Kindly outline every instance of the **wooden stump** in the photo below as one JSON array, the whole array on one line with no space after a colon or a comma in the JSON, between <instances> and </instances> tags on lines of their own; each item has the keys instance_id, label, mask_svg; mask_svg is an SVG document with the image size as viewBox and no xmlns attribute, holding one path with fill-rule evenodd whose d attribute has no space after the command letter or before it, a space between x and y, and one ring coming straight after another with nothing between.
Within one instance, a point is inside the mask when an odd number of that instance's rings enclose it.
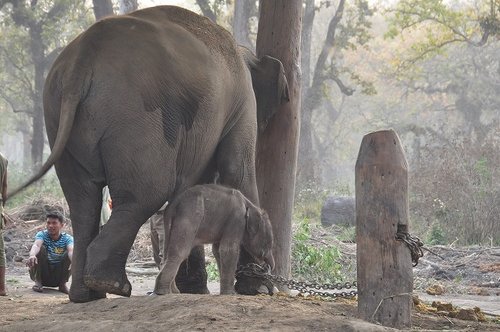
<instances>
[{"instance_id":1,"label":"wooden stump","mask_svg":"<svg viewBox=\"0 0 500 332\"><path fill-rule=\"evenodd\" d=\"M368 321L375 321L387 326L398 328L411 326L411 316L413 281L413 275L410 251L404 243L396 240L397 230L408 231L408 185L407 164L399 138L393 130L387 130L370 133L363 138L355 168L356 196L356 224L358 301L358 312L361 318Z\"/></svg>"}]
</instances>

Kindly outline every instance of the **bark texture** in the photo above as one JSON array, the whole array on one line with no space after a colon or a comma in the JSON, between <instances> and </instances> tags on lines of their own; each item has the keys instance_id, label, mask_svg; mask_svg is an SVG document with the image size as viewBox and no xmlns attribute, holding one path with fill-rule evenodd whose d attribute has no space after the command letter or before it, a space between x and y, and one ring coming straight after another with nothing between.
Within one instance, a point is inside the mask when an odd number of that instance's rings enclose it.
<instances>
[{"instance_id":1,"label":"bark texture","mask_svg":"<svg viewBox=\"0 0 500 332\"><path fill-rule=\"evenodd\" d=\"M295 179L300 121L300 48L302 5L302 0L267 0L259 2L261 7L256 51L258 57L269 55L280 59L283 64L289 85L290 101L280 107L269 123L265 131L259 134L257 145L257 178L261 207L268 211L273 227L275 243L274 255L276 263L274 273L286 277L290 275L291 223L295 185Z\"/></svg>"}]
</instances>

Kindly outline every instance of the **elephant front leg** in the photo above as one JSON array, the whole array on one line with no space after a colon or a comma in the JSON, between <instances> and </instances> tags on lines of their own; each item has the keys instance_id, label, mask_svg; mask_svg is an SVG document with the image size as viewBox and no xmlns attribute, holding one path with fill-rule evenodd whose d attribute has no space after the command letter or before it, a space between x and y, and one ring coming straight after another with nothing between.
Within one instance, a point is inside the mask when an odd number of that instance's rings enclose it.
<instances>
[{"instance_id":1,"label":"elephant front leg","mask_svg":"<svg viewBox=\"0 0 500 332\"><path fill-rule=\"evenodd\" d=\"M179 268L175 281L178 288L181 293L200 294L208 294L210 293L207 286L207 280L208 278L205 266L205 254L203 246L197 246L192 249L187 260L184 260Z\"/></svg>"},{"instance_id":2,"label":"elephant front leg","mask_svg":"<svg viewBox=\"0 0 500 332\"><path fill-rule=\"evenodd\" d=\"M238 189L251 201L255 204L259 206L259 201L256 178L255 163L255 153L256 131L247 130L252 127L252 119L248 118L249 114L245 112L241 119L219 145L217 155L217 166L220 176L220 183L226 186ZM241 275L236 282L235 289L240 294L251 295L258 294L262 284L260 280ZM238 264L243 265L256 262L241 246Z\"/></svg>"},{"instance_id":3,"label":"elephant front leg","mask_svg":"<svg viewBox=\"0 0 500 332\"><path fill-rule=\"evenodd\" d=\"M77 303L83 303L107 297L105 291L99 291L91 289L85 285L83 276L84 266L86 258L86 249L90 241L87 239L82 239L75 236L74 253L72 259L71 266L72 280L69 295L70 301Z\"/></svg>"},{"instance_id":4,"label":"elephant front leg","mask_svg":"<svg viewBox=\"0 0 500 332\"><path fill-rule=\"evenodd\" d=\"M139 216L134 216L128 211L122 211L118 208L114 208L110 218L103 228L101 232L87 248L87 257L84 274L84 279L85 285L94 290L129 297L131 294L132 287L125 273L125 267L127 258L138 231L142 223L136 221L146 219Z\"/></svg>"}]
</instances>

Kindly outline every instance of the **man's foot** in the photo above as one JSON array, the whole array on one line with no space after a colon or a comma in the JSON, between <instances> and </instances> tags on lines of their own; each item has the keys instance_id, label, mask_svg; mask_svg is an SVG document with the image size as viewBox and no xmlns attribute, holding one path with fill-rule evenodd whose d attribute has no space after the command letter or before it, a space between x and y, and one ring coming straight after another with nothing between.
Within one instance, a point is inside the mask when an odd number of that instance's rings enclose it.
<instances>
[{"instance_id":1,"label":"man's foot","mask_svg":"<svg viewBox=\"0 0 500 332\"><path fill-rule=\"evenodd\" d=\"M37 283L35 283L35 284L32 288L33 291L41 293L43 292L43 286L41 284Z\"/></svg>"},{"instance_id":2,"label":"man's foot","mask_svg":"<svg viewBox=\"0 0 500 332\"><path fill-rule=\"evenodd\" d=\"M1 290L0 292L0 296L7 296L8 295L6 291L7 290Z\"/></svg>"},{"instance_id":3,"label":"man's foot","mask_svg":"<svg viewBox=\"0 0 500 332\"><path fill-rule=\"evenodd\" d=\"M60 284L58 289L59 289L60 292L67 294L69 294L69 290L66 284L67 283L62 283L64 284Z\"/></svg>"}]
</instances>

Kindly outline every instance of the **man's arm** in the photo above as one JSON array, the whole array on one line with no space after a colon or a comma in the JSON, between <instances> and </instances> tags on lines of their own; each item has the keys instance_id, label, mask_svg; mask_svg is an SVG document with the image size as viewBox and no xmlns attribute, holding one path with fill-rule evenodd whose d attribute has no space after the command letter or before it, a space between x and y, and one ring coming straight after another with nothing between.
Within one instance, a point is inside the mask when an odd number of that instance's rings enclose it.
<instances>
[{"instance_id":1,"label":"man's arm","mask_svg":"<svg viewBox=\"0 0 500 332\"><path fill-rule=\"evenodd\" d=\"M68 257L70 261L71 262L72 262L73 248L73 244L69 244L68 246L67 244L67 251Z\"/></svg>"},{"instance_id":2,"label":"man's arm","mask_svg":"<svg viewBox=\"0 0 500 332\"><path fill-rule=\"evenodd\" d=\"M26 264L27 266L31 268L38 264L37 258L36 256L40 251L43 244L43 240L39 239L36 239L33 244L30 251L29 256L29 258Z\"/></svg>"}]
</instances>

